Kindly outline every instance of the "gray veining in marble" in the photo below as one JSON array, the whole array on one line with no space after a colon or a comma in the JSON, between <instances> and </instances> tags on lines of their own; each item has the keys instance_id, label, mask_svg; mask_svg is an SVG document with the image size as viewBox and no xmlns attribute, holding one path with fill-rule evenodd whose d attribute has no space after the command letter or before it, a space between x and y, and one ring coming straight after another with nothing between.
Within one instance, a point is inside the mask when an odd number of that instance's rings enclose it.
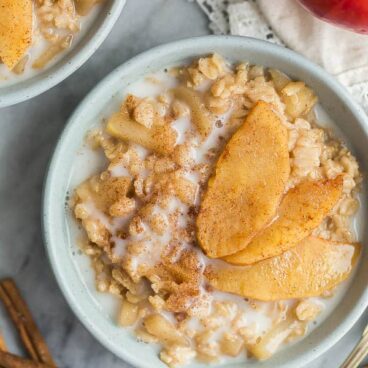
<instances>
[{"instance_id":1,"label":"gray veining in marble","mask_svg":"<svg viewBox=\"0 0 368 368\"><path fill-rule=\"evenodd\" d=\"M104 348L89 334L72 313L58 288L47 260L43 246L40 226L41 192L48 161L60 133L67 119L80 101L96 83L117 66L131 57L153 46L170 41L188 37L208 34L207 20L195 3L184 0L129 0L121 17L108 38L96 53L83 67L61 84L40 96L24 103L0 111L0 277L11 276L15 278L27 300L59 366L63 368L105 368L130 367ZM332 349L318 360L308 366L308 368L337 368L356 342L367 320L365 315L348 335ZM19 344L4 316L4 312L0 308L0 330L4 330L12 351L19 352Z\"/></svg>"}]
</instances>

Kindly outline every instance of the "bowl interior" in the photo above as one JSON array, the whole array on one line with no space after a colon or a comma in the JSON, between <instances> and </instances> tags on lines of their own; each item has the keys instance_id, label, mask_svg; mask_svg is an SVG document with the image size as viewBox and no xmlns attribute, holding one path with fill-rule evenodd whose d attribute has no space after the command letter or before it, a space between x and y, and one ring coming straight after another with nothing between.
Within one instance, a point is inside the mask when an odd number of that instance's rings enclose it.
<instances>
[{"instance_id":1,"label":"bowl interior","mask_svg":"<svg viewBox=\"0 0 368 368\"><path fill-rule=\"evenodd\" d=\"M11 84L0 85L0 108L18 103L33 97L51 88L63 80L79 68L98 48L109 33L119 16L125 4L126 0L108 0L94 8L87 17L82 29L76 36L71 48L66 51L57 57L55 62L52 62L39 72L33 74L28 78L22 78Z\"/></svg>"},{"instance_id":2,"label":"bowl interior","mask_svg":"<svg viewBox=\"0 0 368 368\"><path fill-rule=\"evenodd\" d=\"M217 52L229 59L236 61L247 60L254 63L280 69L291 76L304 81L314 89L319 97L321 104L346 139L358 159L364 176L366 175L368 152L368 136L364 113L352 100L345 90L322 70L302 57L286 49L260 41L237 37L219 37L211 36L181 41L156 48L136 57L117 69L101 82L86 98L80 105L71 118L60 139L51 162L44 195L44 211L43 215L45 240L52 266L60 286L72 308L88 329L109 349L122 358L138 367L165 367L156 356L156 348L149 345L138 343L129 331L116 326L113 319L117 307L111 297L96 292L92 272L86 257L80 254L75 240L79 230L70 215L66 201L73 188L84 179L96 171L99 165L103 164L99 156L85 149L84 139L86 132L118 108L125 87L142 76L171 65L180 64L190 59L210 53ZM366 287L368 280L368 268L364 267L367 263L368 251L363 248L362 256L354 277L354 282L340 299L332 314L325 319L304 339L284 349L269 361L263 363L249 362L246 366L269 367L301 367L325 351L346 333L367 306L368 298ZM365 244L368 234L365 222L367 190L364 185L362 195L362 203L361 216L357 224L362 243ZM240 367L245 365L238 360L232 360L219 364L219 366ZM189 367L204 367L204 365L196 364Z\"/></svg>"}]
</instances>

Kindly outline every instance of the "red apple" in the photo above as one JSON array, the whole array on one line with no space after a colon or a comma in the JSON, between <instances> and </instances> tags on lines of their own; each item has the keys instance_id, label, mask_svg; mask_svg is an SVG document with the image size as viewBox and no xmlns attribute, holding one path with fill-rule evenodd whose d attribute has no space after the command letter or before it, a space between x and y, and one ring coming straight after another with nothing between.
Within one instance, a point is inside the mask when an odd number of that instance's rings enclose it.
<instances>
[{"instance_id":1,"label":"red apple","mask_svg":"<svg viewBox=\"0 0 368 368\"><path fill-rule=\"evenodd\" d=\"M368 34L368 0L299 0L302 5L318 17L334 24L348 28L356 32Z\"/></svg>"}]
</instances>

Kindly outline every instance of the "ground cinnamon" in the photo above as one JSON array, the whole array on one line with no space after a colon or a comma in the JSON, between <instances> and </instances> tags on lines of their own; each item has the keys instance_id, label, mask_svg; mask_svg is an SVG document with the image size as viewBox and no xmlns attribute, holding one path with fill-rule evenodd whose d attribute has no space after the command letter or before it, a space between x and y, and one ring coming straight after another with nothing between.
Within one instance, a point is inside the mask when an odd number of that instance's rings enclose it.
<instances>
[{"instance_id":1,"label":"ground cinnamon","mask_svg":"<svg viewBox=\"0 0 368 368\"><path fill-rule=\"evenodd\" d=\"M41 363L41 365L23 365L12 366L12 368L19 367L42 367L42 364L47 366L50 368L57 368L53 360L46 344L34 321L30 312L19 291L14 282L10 279L5 279L0 281L0 297L16 328L24 345L25 348L33 362L32 364ZM4 359L10 359L9 356L2 354ZM0 366L4 365L0 361Z\"/></svg>"}]
</instances>

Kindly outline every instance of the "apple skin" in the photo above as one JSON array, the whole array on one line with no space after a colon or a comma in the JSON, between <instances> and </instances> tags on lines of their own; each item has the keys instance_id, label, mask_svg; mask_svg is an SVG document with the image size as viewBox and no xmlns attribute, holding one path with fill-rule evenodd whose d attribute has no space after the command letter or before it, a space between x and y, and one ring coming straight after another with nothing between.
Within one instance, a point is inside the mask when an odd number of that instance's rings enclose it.
<instances>
[{"instance_id":1,"label":"apple skin","mask_svg":"<svg viewBox=\"0 0 368 368\"><path fill-rule=\"evenodd\" d=\"M299 0L300 3L308 10L318 17L329 22L349 29L359 33L368 34L368 0Z\"/></svg>"}]
</instances>

